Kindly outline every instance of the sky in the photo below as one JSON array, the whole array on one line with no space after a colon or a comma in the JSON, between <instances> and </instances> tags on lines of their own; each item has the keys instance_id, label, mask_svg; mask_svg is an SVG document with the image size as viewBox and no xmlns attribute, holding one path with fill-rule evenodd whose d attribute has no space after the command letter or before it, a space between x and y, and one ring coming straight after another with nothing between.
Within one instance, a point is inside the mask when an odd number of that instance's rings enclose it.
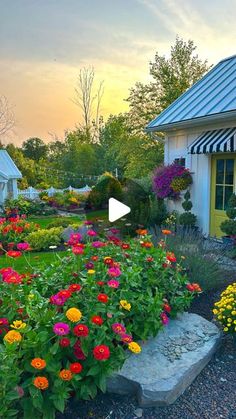
<instances>
[{"instance_id":1,"label":"sky","mask_svg":"<svg viewBox=\"0 0 236 419\"><path fill-rule=\"evenodd\" d=\"M13 132L4 138L5 143L12 141L19 145L26 139L33 136L49 141L56 137L63 138L64 130L73 129L81 120L81 111L73 102L75 85L80 69L84 67L93 66L95 70L95 85L104 80L104 94L101 109L102 115L106 118L110 115L128 110L128 103L124 99L128 97L130 88L138 81L145 82L149 81L149 62L154 59L156 51L164 55L168 56L177 34L185 40L194 39L200 59L208 59L209 64L215 64L223 58L236 54L236 0L146 0L0 0L0 94L7 97L14 111L16 122Z\"/></svg>"}]
</instances>

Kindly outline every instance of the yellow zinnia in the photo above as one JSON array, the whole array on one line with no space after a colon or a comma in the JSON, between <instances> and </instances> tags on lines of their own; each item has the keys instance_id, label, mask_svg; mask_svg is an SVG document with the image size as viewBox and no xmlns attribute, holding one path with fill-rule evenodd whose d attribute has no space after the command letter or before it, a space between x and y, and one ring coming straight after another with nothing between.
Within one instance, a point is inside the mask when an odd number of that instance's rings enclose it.
<instances>
[{"instance_id":1,"label":"yellow zinnia","mask_svg":"<svg viewBox=\"0 0 236 419\"><path fill-rule=\"evenodd\" d=\"M82 316L82 314L80 310L76 308L71 308L66 311L66 317L72 322L76 322L80 321L80 320Z\"/></svg>"},{"instance_id":2,"label":"yellow zinnia","mask_svg":"<svg viewBox=\"0 0 236 419\"><path fill-rule=\"evenodd\" d=\"M135 342L130 342L128 345L129 350L133 352L134 353L140 353L142 349L141 348L139 344Z\"/></svg>"},{"instance_id":3,"label":"yellow zinnia","mask_svg":"<svg viewBox=\"0 0 236 419\"><path fill-rule=\"evenodd\" d=\"M26 327L26 323L22 322L22 320L15 320L10 326L15 329L22 329Z\"/></svg>"},{"instance_id":4,"label":"yellow zinnia","mask_svg":"<svg viewBox=\"0 0 236 419\"><path fill-rule=\"evenodd\" d=\"M91 269L90 269L86 272L89 274L94 274L95 272L95 270Z\"/></svg>"},{"instance_id":5,"label":"yellow zinnia","mask_svg":"<svg viewBox=\"0 0 236 419\"><path fill-rule=\"evenodd\" d=\"M15 342L20 342L22 338L21 334L18 331L12 330L8 332L7 333L4 337L4 340L10 344L14 343Z\"/></svg>"},{"instance_id":6,"label":"yellow zinnia","mask_svg":"<svg viewBox=\"0 0 236 419\"><path fill-rule=\"evenodd\" d=\"M131 306L130 302L129 304L127 300L120 300L120 306L126 310L130 311L131 307Z\"/></svg>"}]
</instances>

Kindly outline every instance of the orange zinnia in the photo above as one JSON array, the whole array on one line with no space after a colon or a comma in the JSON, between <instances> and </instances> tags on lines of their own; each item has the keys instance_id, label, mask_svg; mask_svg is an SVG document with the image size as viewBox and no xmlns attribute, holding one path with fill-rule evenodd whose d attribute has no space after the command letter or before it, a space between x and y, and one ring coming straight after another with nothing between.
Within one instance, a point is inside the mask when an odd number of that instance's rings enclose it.
<instances>
[{"instance_id":1,"label":"orange zinnia","mask_svg":"<svg viewBox=\"0 0 236 419\"><path fill-rule=\"evenodd\" d=\"M49 385L48 380L46 377L36 377L33 381L34 386L37 388L41 390L43 390L47 389Z\"/></svg>"},{"instance_id":2,"label":"orange zinnia","mask_svg":"<svg viewBox=\"0 0 236 419\"><path fill-rule=\"evenodd\" d=\"M70 370L66 369L62 369L59 374L59 376L62 380L66 381L70 381L71 380L73 376Z\"/></svg>"},{"instance_id":3,"label":"orange zinnia","mask_svg":"<svg viewBox=\"0 0 236 419\"><path fill-rule=\"evenodd\" d=\"M147 234L147 230L145 229L140 229L136 230L136 233L139 235L146 235Z\"/></svg>"},{"instance_id":4,"label":"orange zinnia","mask_svg":"<svg viewBox=\"0 0 236 419\"><path fill-rule=\"evenodd\" d=\"M167 229L163 229L162 232L164 235L170 235L171 233L171 231Z\"/></svg>"},{"instance_id":5,"label":"orange zinnia","mask_svg":"<svg viewBox=\"0 0 236 419\"><path fill-rule=\"evenodd\" d=\"M44 360L40 358L34 358L31 362L31 367L32 365L35 369L39 369L40 370L46 367L46 363L45 360Z\"/></svg>"}]
</instances>

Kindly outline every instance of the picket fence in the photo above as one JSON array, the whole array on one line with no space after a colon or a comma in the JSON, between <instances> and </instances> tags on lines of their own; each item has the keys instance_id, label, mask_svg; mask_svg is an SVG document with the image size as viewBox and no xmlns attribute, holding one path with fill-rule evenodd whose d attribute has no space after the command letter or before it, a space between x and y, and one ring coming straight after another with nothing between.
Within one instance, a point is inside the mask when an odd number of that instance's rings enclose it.
<instances>
[{"instance_id":1,"label":"picket fence","mask_svg":"<svg viewBox=\"0 0 236 419\"><path fill-rule=\"evenodd\" d=\"M38 198L40 193L44 192L48 194L48 196L53 196L55 193L59 192L61 193L65 191L76 192L81 194L90 192L92 190L91 189L87 184L85 187L81 188L74 188L70 186L68 188L64 189L57 189L53 187L51 187L47 189L42 190L38 190L32 187L28 187L27 189L23 190L18 190L18 196L22 196L28 199L29 199L33 200Z\"/></svg>"}]
</instances>

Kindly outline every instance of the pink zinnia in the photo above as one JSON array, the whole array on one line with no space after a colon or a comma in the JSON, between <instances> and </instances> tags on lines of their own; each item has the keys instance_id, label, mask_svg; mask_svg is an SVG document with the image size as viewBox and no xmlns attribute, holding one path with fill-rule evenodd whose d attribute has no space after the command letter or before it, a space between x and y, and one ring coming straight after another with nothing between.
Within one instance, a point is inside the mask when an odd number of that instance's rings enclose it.
<instances>
[{"instance_id":1,"label":"pink zinnia","mask_svg":"<svg viewBox=\"0 0 236 419\"><path fill-rule=\"evenodd\" d=\"M25 242L21 242L23 243L18 243L17 245L17 249L21 251L25 251L29 249L30 247L29 243Z\"/></svg>"},{"instance_id":2,"label":"pink zinnia","mask_svg":"<svg viewBox=\"0 0 236 419\"><path fill-rule=\"evenodd\" d=\"M133 339L132 335L125 334L121 334L120 337L121 337L121 341L128 344L129 343L133 341Z\"/></svg>"},{"instance_id":3,"label":"pink zinnia","mask_svg":"<svg viewBox=\"0 0 236 419\"><path fill-rule=\"evenodd\" d=\"M121 272L119 268L117 267L112 267L108 269L108 275L112 277L117 277L121 275Z\"/></svg>"},{"instance_id":4,"label":"pink zinnia","mask_svg":"<svg viewBox=\"0 0 236 419\"><path fill-rule=\"evenodd\" d=\"M68 244L70 245L74 245L79 243L82 238L81 234L79 233L72 233L70 236L69 241L68 239Z\"/></svg>"},{"instance_id":5,"label":"pink zinnia","mask_svg":"<svg viewBox=\"0 0 236 419\"><path fill-rule=\"evenodd\" d=\"M67 335L70 331L70 326L65 323L60 322L58 323L57 323L53 326L53 330L55 334L60 335L58 336Z\"/></svg>"},{"instance_id":6,"label":"pink zinnia","mask_svg":"<svg viewBox=\"0 0 236 419\"><path fill-rule=\"evenodd\" d=\"M110 232L115 235L116 234L120 233L119 232L119 229L114 228L110 228Z\"/></svg>"},{"instance_id":7,"label":"pink zinnia","mask_svg":"<svg viewBox=\"0 0 236 419\"><path fill-rule=\"evenodd\" d=\"M84 249L81 247L77 246L73 246L72 248L72 252L76 255L82 255L84 253Z\"/></svg>"},{"instance_id":8,"label":"pink zinnia","mask_svg":"<svg viewBox=\"0 0 236 419\"><path fill-rule=\"evenodd\" d=\"M52 296L51 295L50 300L51 304L57 305L59 306L64 305L64 304L67 300L69 298L64 297L66 296L56 294Z\"/></svg>"},{"instance_id":9,"label":"pink zinnia","mask_svg":"<svg viewBox=\"0 0 236 419\"><path fill-rule=\"evenodd\" d=\"M118 280L112 279L113 280L109 280L107 283L108 286L112 288L118 288L120 284Z\"/></svg>"},{"instance_id":10,"label":"pink zinnia","mask_svg":"<svg viewBox=\"0 0 236 419\"><path fill-rule=\"evenodd\" d=\"M91 229L87 231L87 235L91 237L93 237L97 236L97 233L93 230Z\"/></svg>"},{"instance_id":11,"label":"pink zinnia","mask_svg":"<svg viewBox=\"0 0 236 419\"><path fill-rule=\"evenodd\" d=\"M94 241L92 244L93 247L98 248L105 246L105 243L104 243L100 241Z\"/></svg>"},{"instance_id":12,"label":"pink zinnia","mask_svg":"<svg viewBox=\"0 0 236 419\"><path fill-rule=\"evenodd\" d=\"M126 333L126 329L122 324L118 323L114 323L112 326L113 331L117 334L121 335L122 333L122 335Z\"/></svg>"},{"instance_id":13,"label":"pink zinnia","mask_svg":"<svg viewBox=\"0 0 236 419\"><path fill-rule=\"evenodd\" d=\"M163 325L167 325L169 321L169 319L167 315L165 314L167 313L162 312L160 315L162 322Z\"/></svg>"}]
</instances>

